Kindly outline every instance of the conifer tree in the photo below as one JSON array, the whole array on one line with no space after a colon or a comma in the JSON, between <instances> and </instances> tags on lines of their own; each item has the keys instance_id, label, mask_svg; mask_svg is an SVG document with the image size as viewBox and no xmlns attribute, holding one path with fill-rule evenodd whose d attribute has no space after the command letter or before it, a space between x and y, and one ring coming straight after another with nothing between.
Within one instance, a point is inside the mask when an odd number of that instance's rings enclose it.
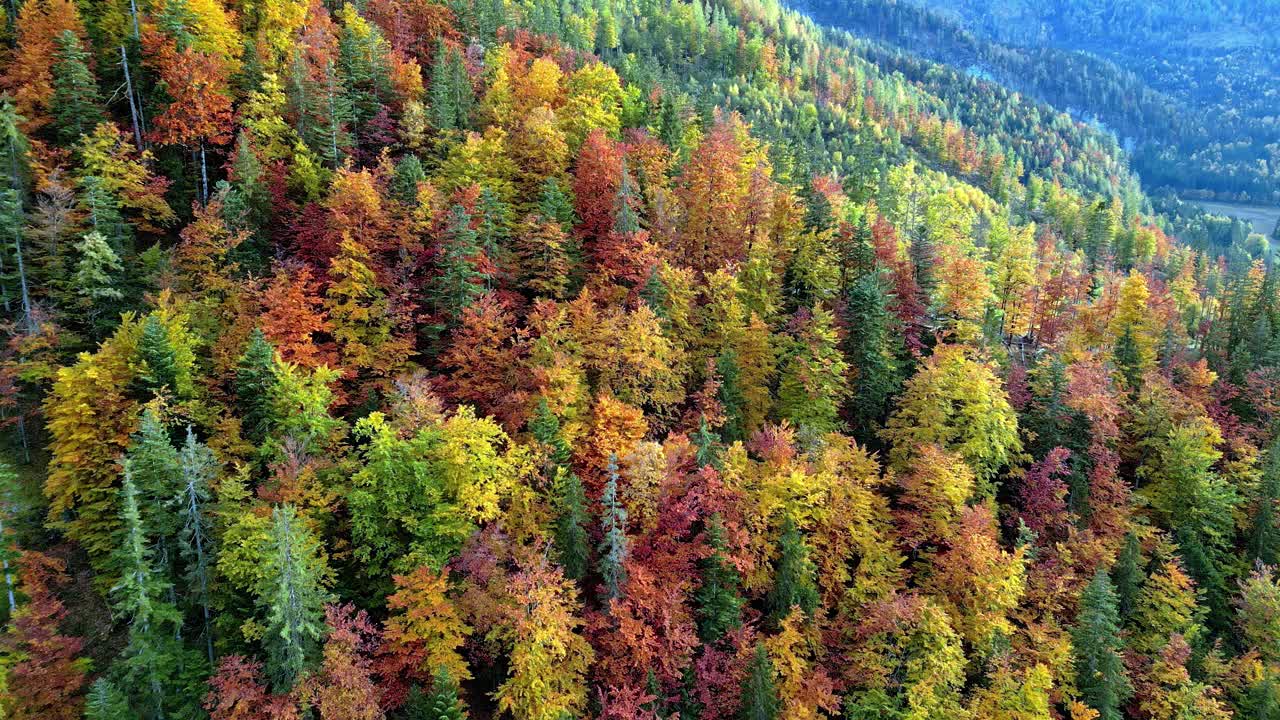
<instances>
[{"instance_id":1,"label":"conifer tree","mask_svg":"<svg viewBox=\"0 0 1280 720\"><path fill-rule=\"evenodd\" d=\"M89 59L78 36L70 30L66 30L58 37L58 46L53 58L54 92L51 105L55 131L60 142L71 145L82 135L89 132L104 119L96 82L88 65Z\"/></svg>"},{"instance_id":2,"label":"conifer tree","mask_svg":"<svg viewBox=\"0 0 1280 720\"><path fill-rule=\"evenodd\" d=\"M273 509L271 533L262 582L258 591L258 603L266 612L263 641L267 654L267 672L277 692L287 692L314 660L325 628L323 606L328 596L321 584L323 570L318 545L293 506L284 505Z\"/></svg>"},{"instance_id":3,"label":"conifer tree","mask_svg":"<svg viewBox=\"0 0 1280 720\"><path fill-rule=\"evenodd\" d=\"M275 360L275 351L260 328L254 328L237 365L234 385L237 406L240 411L242 434L245 439L255 443L261 443L269 432L272 418L270 397L276 383Z\"/></svg>"},{"instance_id":4,"label":"conifer tree","mask_svg":"<svg viewBox=\"0 0 1280 720\"><path fill-rule=\"evenodd\" d=\"M888 410L889 400L900 388L901 378L896 361L897 350L892 346L886 297L881 279L877 273L867 273L853 283L846 294L845 311L845 323L849 330L844 343L846 357L853 376L850 389L850 415L852 428L861 442L875 441L875 434Z\"/></svg>"},{"instance_id":5,"label":"conifer tree","mask_svg":"<svg viewBox=\"0 0 1280 720\"><path fill-rule=\"evenodd\" d=\"M607 602L621 597L627 578L625 565L628 554L628 539L626 535L627 513L620 500L618 493L619 472L616 455L610 455L607 471L608 476L601 499L602 515L602 540L599 548L600 554L600 571L604 584L604 600Z\"/></svg>"},{"instance_id":6,"label":"conifer tree","mask_svg":"<svg viewBox=\"0 0 1280 720\"><path fill-rule=\"evenodd\" d=\"M587 574L589 559L589 540L586 526L588 519L584 487L576 473L566 467L558 467L556 481L556 498L557 516L554 540L558 559L567 578L580 581Z\"/></svg>"},{"instance_id":7,"label":"conifer tree","mask_svg":"<svg viewBox=\"0 0 1280 720\"><path fill-rule=\"evenodd\" d=\"M1280 436L1270 445L1261 481L1259 482L1248 541L1248 552L1250 560L1273 566L1280 560L1280 525L1276 516L1277 505L1280 501Z\"/></svg>"},{"instance_id":8,"label":"conifer tree","mask_svg":"<svg viewBox=\"0 0 1280 720\"><path fill-rule=\"evenodd\" d=\"M441 243L439 266L440 271L433 284L431 297L436 310L448 326L452 326L459 321L464 310L484 293L486 277L477 267L477 260L481 251L477 232L472 226L472 219L463 206L455 205L450 209Z\"/></svg>"},{"instance_id":9,"label":"conifer tree","mask_svg":"<svg viewBox=\"0 0 1280 720\"><path fill-rule=\"evenodd\" d=\"M124 299L119 274L124 270L120 260L101 232L93 231L84 236L76 246L79 256L71 282L79 298L81 307L86 313L90 325L98 334L104 334L112 325Z\"/></svg>"},{"instance_id":10,"label":"conifer tree","mask_svg":"<svg viewBox=\"0 0 1280 720\"><path fill-rule=\"evenodd\" d=\"M779 714L780 702L775 683L775 670L771 659L763 643L758 643L746 676L743 681L740 707L738 715L739 720L776 720Z\"/></svg>"},{"instance_id":11,"label":"conifer tree","mask_svg":"<svg viewBox=\"0 0 1280 720\"><path fill-rule=\"evenodd\" d=\"M138 348L140 357L145 365L140 377L146 389L155 394L164 393L169 396L176 396L179 391L177 361L169 330L158 315L153 313L147 316L144 322Z\"/></svg>"},{"instance_id":12,"label":"conifer tree","mask_svg":"<svg viewBox=\"0 0 1280 720\"><path fill-rule=\"evenodd\" d=\"M706 528L706 541L712 552L699 562L701 584L694 597L696 603L699 635L704 642L713 643L741 625L741 614L744 601L739 592L740 576L725 555L726 545L723 521L718 513L710 518Z\"/></svg>"},{"instance_id":13,"label":"conifer tree","mask_svg":"<svg viewBox=\"0 0 1280 720\"><path fill-rule=\"evenodd\" d=\"M816 583L816 569L809 556L809 548L801 531L795 524L792 518L787 517L779 543L780 553L774 571L774 582L766 600L770 620L777 623L789 615L793 606L799 606L806 615L812 616L819 599Z\"/></svg>"},{"instance_id":14,"label":"conifer tree","mask_svg":"<svg viewBox=\"0 0 1280 720\"><path fill-rule=\"evenodd\" d=\"M167 569L175 559L171 551L175 546L179 522L170 503L180 493L183 483L178 451L172 446L168 432L154 409L149 407L143 412L138 431L132 436L127 455L133 482L141 499L142 522L151 542L161 549L162 555L159 561Z\"/></svg>"},{"instance_id":15,"label":"conifer tree","mask_svg":"<svg viewBox=\"0 0 1280 720\"><path fill-rule=\"evenodd\" d=\"M1072 634L1073 659L1077 685L1082 700L1098 714L1099 720L1122 720L1123 714L1121 709L1132 693L1132 687L1126 675L1121 652L1123 648L1121 638L1116 596L1110 580L1103 570L1099 570L1081 595L1079 613Z\"/></svg>"},{"instance_id":16,"label":"conifer tree","mask_svg":"<svg viewBox=\"0 0 1280 720\"><path fill-rule=\"evenodd\" d=\"M212 578L213 556L212 532L209 508L211 484L216 474L216 460L211 450L197 440L192 428L188 425L185 442L178 457L182 475L181 488L171 501L180 524L178 535L179 558L184 566L185 599L189 605L199 608L209 665L214 663L210 593Z\"/></svg>"},{"instance_id":17,"label":"conifer tree","mask_svg":"<svg viewBox=\"0 0 1280 720\"><path fill-rule=\"evenodd\" d=\"M1141 547L1136 535L1131 532L1126 535L1125 544L1117 558L1111 574L1116 591L1119 617L1125 621L1129 620L1134 610L1145 576L1142 569Z\"/></svg>"},{"instance_id":18,"label":"conifer tree","mask_svg":"<svg viewBox=\"0 0 1280 720\"><path fill-rule=\"evenodd\" d=\"M94 682L87 696L85 704L85 720L137 720L137 715L129 706L128 699L116 684L104 677Z\"/></svg>"},{"instance_id":19,"label":"conifer tree","mask_svg":"<svg viewBox=\"0 0 1280 720\"><path fill-rule=\"evenodd\" d=\"M439 131L462 130L468 127L472 107L474 103L474 93L460 51L441 39L437 47L430 89L430 109L432 125Z\"/></svg>"}]
</instances>

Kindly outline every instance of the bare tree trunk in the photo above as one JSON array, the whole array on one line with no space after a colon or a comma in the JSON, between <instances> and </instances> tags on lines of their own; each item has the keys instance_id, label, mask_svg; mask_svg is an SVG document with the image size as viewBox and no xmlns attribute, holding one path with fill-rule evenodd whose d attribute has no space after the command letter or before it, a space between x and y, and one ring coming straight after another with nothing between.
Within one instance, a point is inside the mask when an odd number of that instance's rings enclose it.
<instances>
[{"instance_id":1,"label":"bare tree trunk","mask_svg":"<svg viewBox=\"0 0 1280 720\"><path fill-rule=\"evenodd\" d=\"M209 188L207 172L206 152L204 143L202 139L199 150L201 178L202 205L207 205L209 197Z\"/></svg>"},{"instance_id":2,"label":"bare tree trunk","mask_svg":"<svg viewBox=\"0 0 1280 720\"><path fill-rule=\"evenodd\" d=\"M120 45L120 50L125 81L131 116L136 148L140 151L144 148L143 141L141 110L140 103L135 96L126 49L124 45Z\"/></svg>"}]
</instances>

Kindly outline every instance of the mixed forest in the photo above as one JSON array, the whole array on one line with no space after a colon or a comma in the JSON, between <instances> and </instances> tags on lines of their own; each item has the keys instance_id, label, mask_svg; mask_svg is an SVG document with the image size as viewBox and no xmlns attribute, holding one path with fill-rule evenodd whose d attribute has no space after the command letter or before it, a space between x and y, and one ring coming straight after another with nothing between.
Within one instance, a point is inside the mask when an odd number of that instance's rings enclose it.
<instances>
[{"instance_id":1,"label":"mixed forest","mask_svg":"<svg viewBox=\"0 0 1280 720\"><path fill-rule=\"evenodd\" d=\"M0 20L0 620L0 718L7 720L570 720L1211 720L1280 718L1280 279L1267 238L1172 201L1151 202L1114 136L999 85L829 29L771 0L8 0Z\"/></svg>"}]
</instances>

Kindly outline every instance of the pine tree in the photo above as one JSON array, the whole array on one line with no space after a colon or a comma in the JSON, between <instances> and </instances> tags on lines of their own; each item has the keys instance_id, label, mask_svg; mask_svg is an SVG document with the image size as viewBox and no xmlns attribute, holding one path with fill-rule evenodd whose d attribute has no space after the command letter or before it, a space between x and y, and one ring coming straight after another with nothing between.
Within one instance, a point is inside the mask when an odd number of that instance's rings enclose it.
<instances>
[{"instance_id":1,"label":"pine tree","mask_svg":"<svg viewBox=\"0 0 1280 720\"><path fill-rule=\"evenodd\" d=\"M1124 669L1117 600L1110 580L1103 570L1099 570L1082 594L1077 622L1072 634L1073 657L1078 690L1083 701L1099 714L1100 720L1123 720L1122 707L1133 691Z\"/></svg>"},{"instance_id":2,"label":"pine tree","mask_svg":"<svg viewBox=\"0 0 1280 720\"><path fill-rule=\"evenodd\" d=\"M325 629L323 609L327 596L321 585L322 568L318 545L293 507L284 505L274 508L268 554L262 582L258 591L258 603L266 610L264 642L268 658L267 670L276 692L287 692L315 658Z\"/></svg>"},{"instance_id":3,"label":"pine tree","mask_svg":"<svg viewBox=\"0 0 1280 720\"><path fill-rule=\"evenodd\" d=\"M96 82L88 66L89 57L83 48L79 36L67 29L58 37L58 48L53 57L54 94L51 103L55 131L60 142L69 145L76 142L82 134L88 133L104 119Z\"/></svg>"},{"instance_id":4,"label":"pine tree","mask_svg":"<svg viewBox=\"0 0 1280 720\"><path fill-rule=\"evenodd\" d=\"M628 539L626 535L627 519L627 511L620 501L618 493L619 472L616 455L611 455L608 464L608 476L601 499L602 515L602 540L599 548L600 556L600 572L604 582L604 601L621 598L627 578L625 563L628 555Z\"/></svg>"},{"instance_id":5,"label":"pine tree","mask_svg":"<svg viewBox=\"0 0 1280 720\"><path fill-rule=\"evenodd\" d=\"M697 612L699 637L706 643L713 643L741 625L741 612L745 601L739 592L740 576L725 554L726 546L723 521L718 513L710 518L706 528L706 541L712 552L699 562L701 583L694 596Z\"/></svg>"},{"instance_id":6,"label":"pine tree","mask_svg":"<svg viewBox=\"0 0 1280 720\"><path fill-rule=\"evenodd\" d=\"M270 431L272 417L270 397L276 384L275 351L260 328L254 328L237 365L234 386L237 406L241 415L242 436L256 444L261 443Z\"/></svg>"},{"instance_id":7,"label":"pine tree","mask_svg":"<svg viewBox=\"0 0 1280 720\"><path fill-rule=\"evenodd\" d=\"M792 518L787 517L779 543L780 552L774 573L774 582L766 600L770 620L776 624L790 614L792 607L799 606L806 615L812 616L818 604L819 599L816 583L816 569L809 556L809 548L801 531L795 524Z\"/></svg>"},{"instance_id":8,"label":"pine tree","mask_svg":"<svg viewBox=\"0 0 1280 720\"><path fill-rule=\"evenodd\" d=\"M758 643L743 683L740 707L738 715L739 720L776 720L779 714L780 702L775 684L775 669L766 649L762 643Z\"/></svg>"}]
</instances>

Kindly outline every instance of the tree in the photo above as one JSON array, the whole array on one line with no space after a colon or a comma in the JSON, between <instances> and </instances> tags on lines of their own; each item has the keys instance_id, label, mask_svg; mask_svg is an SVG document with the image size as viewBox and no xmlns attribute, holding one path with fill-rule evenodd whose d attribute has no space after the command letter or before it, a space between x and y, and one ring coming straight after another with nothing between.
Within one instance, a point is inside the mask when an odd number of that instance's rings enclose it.
<instances>
[{"instance_id":1,"label":"tree","mask_svg":"<svg viewBox=\"0 0 1280 720\"><path fill-rule=\"evenodd\" d=\"M770 621L777 623L790 614L792 607L799 607L807 615L812 616L818 605L819 597L815 581L815 568L809 557L810 550L802 533L791 518L787 516L779 542L779 555L774 571L774 582L766 600Z\"/></svg>"},{"instance_id":2,"label":"tree","mask_svg":"<svg viewBox=\"0 0 1280 720\"><path fill-rule=\"evenodd\" d=\"M1149 576L1138 597L1135 606L1135 628L1130 645L1136 650L1155 657L1169 641L1170 636L1176 634L1189 642L1196 642L1202 630L1198 622L1199 610L1196 604L1195 586L1176 561L1170 559Z\"/></svg>"},{"instance_id":3,"label":"tree","mask_svg":"<svg viewBox=\"0 0 1280 720\"><path fill-rule=\"evenodd\" d=\"M991 497L995 489L995 480L1002 468L1012 464L1022 449L1017 430L1017 418L999 381L987 366L970 358L963 347L947 346L938 349L907 383L896 408L880 436L891 444L889 459L895 467L904 468L918 448L933 443L955 452L971 467L979 482L976 493L980 497Z\"/></svg>"},{"instance_id":4,"label":"tree","mask_svg":"<svg viewBox=\"0 0 1280 720\"><path fill-rule=\"evenodd\" d=\"M374 650L375 631L364 610L357 611L349 605L329 605L325 607L326 636L321 663L317 675L306 677L301 694L313 702L322 720L382 720L385 716L378 703L380 693L371 676L372 664L369 656Z\"/></svg>"},{"instance_id":5,"label":"tree","mask_svg":"<svg viewBox=\"0 0 1280 720\"><path fill-rule=\"evenodd\" d=\"M412 681L423 685L444 672L453 681L468 680L472 675L459 650L472 630L464 622L454 602L448 596L448 574L421 565L410 574L394 576L396 592L387 597L388 610L394 613L386 620L382 637L383 645L379 665L380 675L389 679L387 693L392 700L402 699L403 687Z\"/></svg>"},{"instance_id":6,"label":"tree","mask_svg":"<svg viewBox=\"0 0 1280 720\"><path fill-rule=\"evenodd\" d=\"M1116 597L1110 580L1103 570L1099 570L1081 595L1079 613L1072 634L1073 660L1077 686L1083 701L1099 714L1100 720L1123 720L1121 709L1132 693L1132 687L1126 675L1121 655L1122 643Z\"/></svg>"},{"instance_id":7,"label":"tree","mask_svg":"<svg viewBox=\"0 0 1280 720\"><path fill-rule=\"evenodd\" d=\"M0 640L0 646L7 657L6 668L7 679L5 709L8 717L17 720L74 720L79 717L83 703L82 693L89 661L78 657L85 644L81 638L61 634L59 627L69 615L55 592L55 586L65 580L66 563L60 559L29 550L22 553L19 560L21 590L28 600L13 613L8 631Z\"/></svg>"},{"instance_id":8,"label":"tree","mask_svg":"<svg viewBox=\"0 0 1280 720\"><path fill-rule=\"evenodd\" d=\"M1141 547L1137 536L1131 531L1126 536L1124 545L1112 569L1111 576L1116 589L1119 617L1126 622L1130 619L1136 606L1145 577L1142 567Z\"/></svg>"},{"instance_id":9,"label":"tree","mask_svg":"<svg viewBox=\"0 0 1280 720\"><path fill-rule=\"evenodd\" d=\"M777 412L779 416L797 426L819 434L837 431L841 426L839 415L840 406L849 394L846 378L848 366L840 352L831 312L816 306L794 339L792 350L783 367L779 382Z\"/></svg>"},{"instance_id":10,"label":"tree","mask_svg":"<svg viewBox=\"0 0 1280 720\"><path fill-rule=\"evenodd\" d=\"M279 693L290 690L298 678L312 665L320 639L324 636L323 606L328 596L322 585L323 567L318 544L295 509L287 504L273 509L271 533L262 581L258 589L258 604L266 613L263 641L268 656L267 671L273 686Z\"/></svg>"},{"instance_id":11,"label":"tree","mask_svg":"<svg viewBox=\"0 0 1280 720\"><path fill-rule=\"evenodd\" d=\"M1242 644L1246 647L1256 650L1264 662L1274 664L1280 661L1280 584L1277 583L1274 568L1269 566L1259 566L1242 582L1238 618Z\"/></svg>"},{"instance_id":12,"label":"tree","mask_svg":"<svg viewBox=\"0 0 1280 720\"><path fill-rule=\"evenodd\" d=\"M618 494L619 475L616 454L610 456L607 471L607 478L601 499L602 525L602 534L603 538L599 547L600 557L600 571L604 584L604 600L606 604L621 597L627 581L626 563L628 556L629 541L626 534L627 526L627 511L620 501Z\"/></svg>"},{"instance_id":13,"label":"tree","mask_svg":"<svg viewBox=\"0 0 1280 720\"><path fill-rule=\"evenodd\" d=\"M251 442L261 443L269 433L272 420L270 409L270 399L275 382L275 351L260 328L255 328L251 334L237 365L235 380L235 395L241 419L242 435Z\"/></svg>"},{"instance_id":14,"label":"tree","mask_svg":"<svg viewBox=\"0 0 1280 720\"><path fill-rule=\"evenodd\" d=\"M214 551L211 521L209 509L211 486L217 472L217 463L212 451L196 439L192 428L188 425L185 442L178 455L182 482L178 491L170 500L180 524L177 534L179 558L185 568L183 575L186 603L200 609L207 654L210 665L214 663L213 636L210 596Z\"/></svg>"},{"instance_id":15,"label":"tree","mask_svg":"<svg viewBox=\"0 0 1280 720\"><path fill-rule=\"evenodd\" d=\"M83 48L79 37L72 30L64 30L57 40L58 49L54 55L53 72L53 95L50 103L56 132L59 140L68 145L75 143L80 137L95 128L103 119L96 81L88 66L88 56Z\"/></svg>"},{"instance_id":16,"label":"tree","mask_svg":"<svg viewBox=\"0 0 1280 720\"><path fill-rule=\"evenodd\" d=\"M1262 477L1258 486L1248 542L1249 559L1268 565L1275 565L1280 559L1280 522L1277 518L1277 503L1280 503L1280 437L1272 442L1267 454L1267 458Z\"/></svg>"},{"instance_id":17,"label":"tree","mask_svg":"<svg viewBox=\"0 0 1280 720\"><path fill-rule=\"evenodd\" d=\"M452 327L461 319L463 311L484 294L488 278L481 269L482 255L477 232L472 228L472 219L463 205L454 205L449 211L440 243L439 258L439 273L432 284L430 295L435 309L447 327Z\"/></svg>"},{"instance_id":18,"label":"tree","mask_svg":"<svg viewBox=\"0 0 1280 720\"><path fill-rule=\"evenodd\" d=\"M128 698L115 684L106 678L100 678L93 683L86 699L84 717L88 720L134 720L138 717L129 706Z\"/></svg>"},{"instance_id":19,"label":"tree","mask_svg":"<svg viewBox=\"0 0 1280 720\"><path fill-rule=\"evenodd\" d=\"M587 531L588 515L584 487L576 473L564 467L558 467L555 476L556 507L557 515L554 541L558 560L567 578L580 582L585 577L588 570L590 549ZM540 407L545 408L545 401Z\"/></svg>"},{"instance_id":20,"label":"tree","mask_svg":"<svg viewBox=\"0 0 1280 720\"><path fill-rule=\"evenodd\" d=\"M851 285L846 294L843 319L848 332L844 339L843 347L851 377L849 403L852 429L862 442L875 441L875 431L888 411L890 399L898 393L902 380L896 358L900 354L890 330L887 299L879 272L865 274Z\"/></svg>"},{"instance_id":21,"label":"tree","mask_svg":"<svg viewBox=\"0 0 1280 720\"><path fill-rule=\"evenodd\" d=\"M125 296L119 288L121 284L119 276L123 269L119 256L113 251L104 235L97 231L91 231L76 245L80 256L72 280L82 308L87 312L91 327L97 332L102 332L115 318L116 314L111 310L118 309Z\"/></svg>"},{"instance_id":22,"label":"tree","mask_svg":"<svg viewBox=\"0 0 1280 720\"><path fill-rule=\"evenodd\" d=\"M764 645L758 643L742 685L739 715L740 720L776 720L779 714L780 704L775 684L775 670L771 659Z\"/></svg>"},{"instance_id":23,"label":"tree","mask_svg":"<svg viewBox=\"0 0 1280 720\"><path fill-rule=\"evenodd\" d=\"M509 587L514 602L510 620L498 631L511 648L508 675L495 694L499 712L509 713L517 720L552 720L581 712L586 706L587 690L584 679L594 655L591 645L576 631L583 624L573 613L577 600L577 592L573 583L565 578L559 570L541 561L535 561L534 565L524 568L509 579Z\"/></svg>"},{"instance_id":24,"label":"tree","mask_svg":"<svg viewBox=\"0 0 1280 720\"><path fill-rule=\"evenodd\" d=\"M32 133L50 122L47 111L55 92L53 67L50 60L55 57L59 39L64 31L70 31L78 37L84 36L85 32L75 3L71 0L38 0L22 5L16 17L10 19L16 32L16 50L6 65L7 69L0 78L0 86L13 93L13 101L17 112L24 120L24 132Z\"/></svg>"},{"instance_id":25,"label":"tree","mask_svg":"<svg viewBox=\"0 0 1280 720\"><path fill-rule=\"evenodd\" d=\"M699 636L705 643L714 643L741 625L741 615L745 600L739 593L740 576L725 554L726 543L723 519L718 513L710 518L705 531L709 554L699 561L701 583L694 597L697 609Z\"/></svg>"},{"instance_id":26,"label":"tree","mask_svg":"<svg viewBox=\"0 0 1280 720\"><path fill-rule=\"evenodd\" d=\"M452 44L441 38L437 44L429 95L432 126L438 131L465 130L470 124L470 117L474 99L474 92L460 50Z\"/></svg>"}]
</instances>

